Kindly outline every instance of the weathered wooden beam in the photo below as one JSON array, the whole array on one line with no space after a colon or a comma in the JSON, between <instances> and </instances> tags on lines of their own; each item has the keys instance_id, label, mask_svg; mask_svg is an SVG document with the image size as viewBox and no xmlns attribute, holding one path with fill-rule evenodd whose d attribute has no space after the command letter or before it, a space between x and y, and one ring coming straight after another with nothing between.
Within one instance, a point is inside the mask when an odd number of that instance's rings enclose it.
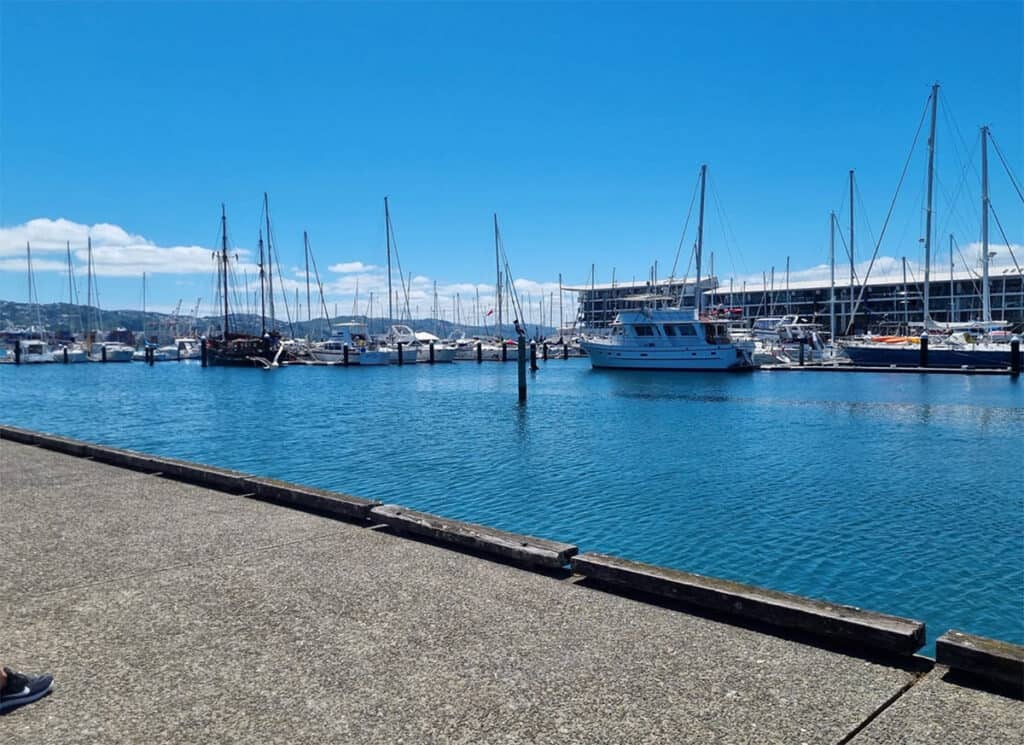
<instances>
[{"instance_id":1,"label":"weathered wooden beam","mask_svg":"<svg viewBox=\"0 0 1024 745\"><path fill-rule=\"evenodd\" d=\"M578 546L507 532L476 524L453 520L395 505L388 504L370 509L371 518L380 521L396 531L426 537L439 542L454 545L530 567L540 567L548 569L560 569L567 565L571 557L578 553Z\"/></svg>"},{"instance_id":2,"label":"weathered wooden beam","mask_svg":"<svg viewBox=\"0 0 1024 745\"><path fill-rule=\"evenodd\" d=\"M372 508L383 503L379 501L361 498L345 494L264 478L247 478L245 482L254 492L259 499L281 505L314 511L318 513L346 519L366 520Z\"/></svg>"},{"instance_id":3,"label":"weathered wooden beam","mask_svg":"<svg viewBox=\"0 0 1024 745\"><path fill-rule=\"evenodd\" d=\"M871 650L910 656L925 642L925 624L919 621L892 616L739 583L631 561L617 557L588 553L571 559L574 572L605 583L670 599L725 615L765 624Z\"/></svg>"},{"instance_id":4,"label":"weathered wooden beam","mask_svg":"<svg viewBox=\"0 0 1024 745\"><path fill-rule=\"evenodd\" d=\"M957 671L965 672L1003 686L1007 686L1015 690L1017 697L1024 695L1024 646L974 635L950 629L936 640L936 662Z\"/></svg>"}]
</instances>

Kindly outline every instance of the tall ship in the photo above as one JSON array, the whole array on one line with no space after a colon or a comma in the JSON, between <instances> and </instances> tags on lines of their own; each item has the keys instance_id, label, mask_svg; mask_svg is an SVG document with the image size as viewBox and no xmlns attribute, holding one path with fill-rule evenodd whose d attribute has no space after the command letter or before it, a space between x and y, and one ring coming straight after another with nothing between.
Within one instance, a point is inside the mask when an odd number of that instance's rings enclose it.
<instances>
[{"instance_id":1,"label":"tall ship","mask_svg":"<svg viewBox=\"0 0 1024 745\"><path fill-rule=\"evenodd\" d=\"M694 309L683 309L681 295L678 307L658 307L657 300L664 301L663 296L651 296L651 307L617 313L611 325L610 335L584 336L580 344L589 357L593 368L641 369L685 371L737 371L753 369L752 346L732 341L727 322L702 318L702 295L700 289L704 210L707 166L702 164L700 174L700 207L697 232L696 255L696 285Z\"/></svg>"},{"instance_id":2,"label":"tall ship","mask_svg":"<svg viewBox=\"0 0 1024 745\"><path fill-rule=\"evenodd\" d=\"M226 210L222 204L221 229L221 250L218 256L218 286L223 302L223 329L220 337L211 337L206 340L206 366L255 367L267 369L275 365L281 348L279 336L267 333L265 315L261 310L261 335L233 332L230 325L229 286L230 265L229 260ZM263 244L260 240L260 277L262 294L264 281Z\"/></svg>"}]
</instances>

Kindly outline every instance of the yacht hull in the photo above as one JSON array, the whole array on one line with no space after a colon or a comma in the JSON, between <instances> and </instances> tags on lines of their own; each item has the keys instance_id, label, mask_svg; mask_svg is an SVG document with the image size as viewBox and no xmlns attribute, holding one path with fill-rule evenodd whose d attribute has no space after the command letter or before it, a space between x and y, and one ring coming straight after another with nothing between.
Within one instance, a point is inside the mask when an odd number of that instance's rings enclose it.
<instances>
[{"instance_id":1,"label":"yacht hull","mask_svg":"<svg viewBox=\"0 0 1024 745\"><path fill-rule=\"evenodd\" d=\"M1003 369L1011 367L1011 351L1008 344L1004 349L931 347L928 352L928 367L958 368ZM894 366L901 367L918 367L920 363L920 349L917 345L909 346L897 346L881 344L845 345L844 350L854 365L884 367ZM1020 357L1024 363L1024 351Z\"/></svg>"},{"instance_id":2,"label":"yacht hull","mask_svg":"<svg viewBox=\"0 0 1024 745\"><path fill-rule=\"evenodd\" d=\"M724 346L720 349L711 350L704 348L689 350L684 348L664 350L635 348L619 345L590 342L582 342L582 346L589 356L593 368L624 369L641 369L677 371L737 371L753 369L750 360L742 350L729 346Z\"/></svg>"}]
</instances>

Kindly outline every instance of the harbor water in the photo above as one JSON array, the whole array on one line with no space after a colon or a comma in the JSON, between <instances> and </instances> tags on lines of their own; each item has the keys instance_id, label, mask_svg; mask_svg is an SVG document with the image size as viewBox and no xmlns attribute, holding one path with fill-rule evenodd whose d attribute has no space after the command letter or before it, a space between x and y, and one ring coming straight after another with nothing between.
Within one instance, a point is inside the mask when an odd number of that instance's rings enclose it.
<instances>
[{"instance_id":1,"label":"harbor water","mask_svg":"<svg viewBox=\"0 0 1024 745\"><path fill-rule=\"evenodd\" d=\"M530 377L529 402L517 405L515 365L494 363L372 368L295 367L270 371L201 367L196 363L0 366L0 422L327 488L532 535L575 542L585 551L597 551L923 620L928 624L930 655L936 636L951 628L1024 644L1024 382L1005 377L769 372L730 375L593 371L586 360L552 360Z\"/></svg>"}]
</instances>

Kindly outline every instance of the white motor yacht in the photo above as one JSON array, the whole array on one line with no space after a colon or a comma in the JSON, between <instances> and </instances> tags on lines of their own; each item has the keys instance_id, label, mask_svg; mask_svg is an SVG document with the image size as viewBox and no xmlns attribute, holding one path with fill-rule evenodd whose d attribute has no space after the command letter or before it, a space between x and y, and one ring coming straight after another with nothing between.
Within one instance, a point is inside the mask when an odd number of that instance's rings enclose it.
<instances>
[{"instance_id":1,"label":"white motor yacht","mask_svg":"<svg viewBox=\"0 0 1024 745\"><path fill-rule=\"evenodd\" d=\"M411 360L404 352L415 352L417 362L430 362L430 343L434 343L434 363L441 363L454 362L459 347L454 343L444 342L438 337L427 332L414 332L408 325L392 325L386 338L388 345L394 348L395 353L393 361L397 361L397 344L401 343L403 347L403 363Z\"/></svg>"},{"instance_id":2,"label":"white motor yacht","mask_svg":"<svg viewBox=\"0 0 1024 745\"><path fill-rule=\"evenodd\" d=\"M716 371L752 369L753 364L749 347L735 342L730 338L726 322L695 320L693 310L656 308L643 310L619 312L613 322L608 336L588 336L580 343L590 357L593 368L606 368Z\"/></svg>"},{"instance_id":3,"label":"white motor yacht","mask_svg":"<svg viewBox=\"0 0 1024 745\"><path fill-rule=\"evenodd\" d=\"M345 359L346 347L348 351L348 363L365 366L390 364L390 354L388 350L383 350L371 339L366 324L354 322L336 324L333 328L331 336L328 340L311 345L309 351L310 355L314 360L322 362L343 363Z\"/></svg>"}]
</instances>

